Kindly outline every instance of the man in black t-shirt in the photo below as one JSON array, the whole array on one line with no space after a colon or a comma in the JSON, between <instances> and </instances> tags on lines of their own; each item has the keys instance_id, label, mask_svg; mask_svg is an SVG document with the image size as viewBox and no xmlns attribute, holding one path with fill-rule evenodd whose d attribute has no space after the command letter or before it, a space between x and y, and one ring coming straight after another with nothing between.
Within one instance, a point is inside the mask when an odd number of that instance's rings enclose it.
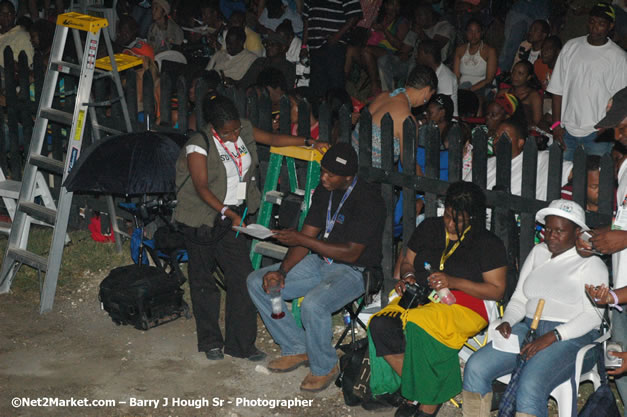
<instances>
[{"instance_id":1,"label":"man in black t-shirt","mask_svg":"<svg viewBox=\"0 0 627 417\"><path fill-rule=\"evenodd\" d=\"M281 348L282 356L270 362L267 368L274 372L289 372L303 365L310 365L311 371L301 384L301 391L319 392L334 381L339 371L336 352L331 343L332 335L331 314L365 293L362 275L365 268L380 264L383 226L385 217L385 205L377 189L357 177L357 155L350 144L338 143L329 149L321 161L321 173L320 184L315 190L310 208L301 232L292 229L276 231L274 237L282 243L290 247L285 258L281 263L255 271L248 278L248 287L250 295L270 333ZM282 300L294 300L304 296L301 306L302 328L289 313L280 319L273 319L269 289L280 286ZM281 300L284 312L287 306Z\"/></svg>"}]
</instances>

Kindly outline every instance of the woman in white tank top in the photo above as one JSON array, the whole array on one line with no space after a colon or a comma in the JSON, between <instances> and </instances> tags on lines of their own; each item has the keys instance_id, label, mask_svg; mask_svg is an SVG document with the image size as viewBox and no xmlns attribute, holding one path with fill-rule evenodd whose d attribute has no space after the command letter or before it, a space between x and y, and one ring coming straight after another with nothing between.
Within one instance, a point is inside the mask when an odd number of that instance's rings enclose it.
<instances>
[{"instance_id":1,"label":"woman in white tank top","mask_svg":"<svg viewBox=\"0 0 627 417\"><path fill-rule=\"evenodd\" d=\"M497 57L495 49L488 45L483 43L482 39L483 33L483 29L480 22L474 19L469 21L466 27L466 37L469 43L459 46L456 50L454 61L454 72L457 76L459 80L459 88L478 92L483 89L490 86L495 77L497 65Z\"/></svg>"}]
</instances>

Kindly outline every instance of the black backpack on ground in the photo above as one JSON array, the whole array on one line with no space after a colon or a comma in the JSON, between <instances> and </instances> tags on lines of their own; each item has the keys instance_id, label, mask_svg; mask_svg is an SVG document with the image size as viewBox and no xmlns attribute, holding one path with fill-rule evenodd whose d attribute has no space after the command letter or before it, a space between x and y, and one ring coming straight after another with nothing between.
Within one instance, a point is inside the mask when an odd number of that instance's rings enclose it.
<instances>
[{"instance_id":1,"label":"black backpack on ground","mask_svg":"<svg viewBox=\"0 0 627 417\"><path fill-rule=\"evenodd\" d=\"M114 322L119 325L124 324L129 324L140 330L145 330L176 319L182 316L191 318L189 307L183 299L184 291L180 288L184 280L178 273L167 274L162 268L144 265L129 265L113 269L100 285L99 297L102 309L108 312Z\"/></svg>"}]
</instances>

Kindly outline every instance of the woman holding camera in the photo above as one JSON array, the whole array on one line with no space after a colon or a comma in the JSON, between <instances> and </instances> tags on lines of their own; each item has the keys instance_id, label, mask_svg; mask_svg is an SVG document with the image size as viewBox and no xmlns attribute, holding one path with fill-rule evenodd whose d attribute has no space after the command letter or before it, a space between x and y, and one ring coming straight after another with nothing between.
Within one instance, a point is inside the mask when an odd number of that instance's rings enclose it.
<instances>
[{"instance_id":1,"label":"woman holding camera","mask_svg":"<svg viewBox=\"0 0 627 417\"><path fill-rule=\"evenodd\" d=\"M374 395L396 392L400 386L402 396L412 402L405 402L397 411L394 417L413 416L435 416L441 404L459 393L462 386L458 354L465 341L486 326L489 320L483 300L501 300L505 289L507 262L504 245L499 238L485 229L485 197L478 186L468 182L458 182L450 185L446 195L444 217L425 219L417 228L411 238L401 266L401 279L395 288L400 296L404 293L407 284L417 284L423 291L450 289L456 300L455 304L428 303L415 308L402 308L397 298L370 320L369 327L371 365L372 369L370 386Z\"/></svg>"},{"instance_id":2,"label":"woman holding camera","mask_svg":"<svg viewBox=\"0 0 627 417\"><path fill-rule=\"evenodd\" d=\"M575 359L579 349L597 338L602 312L596 310L586 297L584 286L587 281L595 285L608 284L608 272L604 263L597 257L583 258L577 251L576 242L579 231L587 229L584 210L576 202L561 199L556 200L536 214L536 221L545 225L545 241L532 249L521 269L516 289L496 329L505 339L517 334L521 346L529 329L539 299L545 300L542 318L537 329L538 339L521 347L521 354L528 359L520 375L519 386L516 396L516 417L546 417L548 413L547 403L551 391L575 373ZM494 379L512 372L517 364L517 354L496 350L490 343L471 356L464 369L464 417L489 417L492 395L492 383ZM596 362L590 354L584 359L583 372L589 371ZM573 410L577 410L576 395L573 399Z\"/></svg>"}]
</instances>

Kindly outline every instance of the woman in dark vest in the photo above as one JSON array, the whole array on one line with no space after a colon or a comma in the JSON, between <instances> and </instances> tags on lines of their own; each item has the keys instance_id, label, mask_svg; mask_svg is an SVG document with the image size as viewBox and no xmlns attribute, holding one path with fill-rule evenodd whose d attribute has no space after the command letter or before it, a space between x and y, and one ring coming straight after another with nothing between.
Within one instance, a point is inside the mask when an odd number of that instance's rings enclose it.
<instances>
[{"instance_id":1,"label":"woman in dark vest","mask_svg":"<svg viewBox=\"0 0 627 417\"><path fill-rule=\"evenodd\" d=\"M275 146L287 146L310 145L309 139L271 134L254 128L248 120L241 119L235 106L228 98L221 96L210 96L204 104L203 113L207 124L189 139L176 163L177 206L173 215L185 236L189 259L188 271L192 304L196 323L199 352L205 352L209 360L223 359L224 354L256 361L263 360L266 355L255 347L257 317L255 307L250 299L246 286L246 278L252 270L249 254L251 245L243 234L237 237L231 226L240 226L245 209L249 213L255 213L260 206L261 194L258 184L258 171L259 163L255 141ZM223 270L227 289L225 308L225 337L223 338L219 325L220 293L213 274L217 264ZM328 144L316 143L317 149L322 149Z\"/></svg>"}]
</instances>

